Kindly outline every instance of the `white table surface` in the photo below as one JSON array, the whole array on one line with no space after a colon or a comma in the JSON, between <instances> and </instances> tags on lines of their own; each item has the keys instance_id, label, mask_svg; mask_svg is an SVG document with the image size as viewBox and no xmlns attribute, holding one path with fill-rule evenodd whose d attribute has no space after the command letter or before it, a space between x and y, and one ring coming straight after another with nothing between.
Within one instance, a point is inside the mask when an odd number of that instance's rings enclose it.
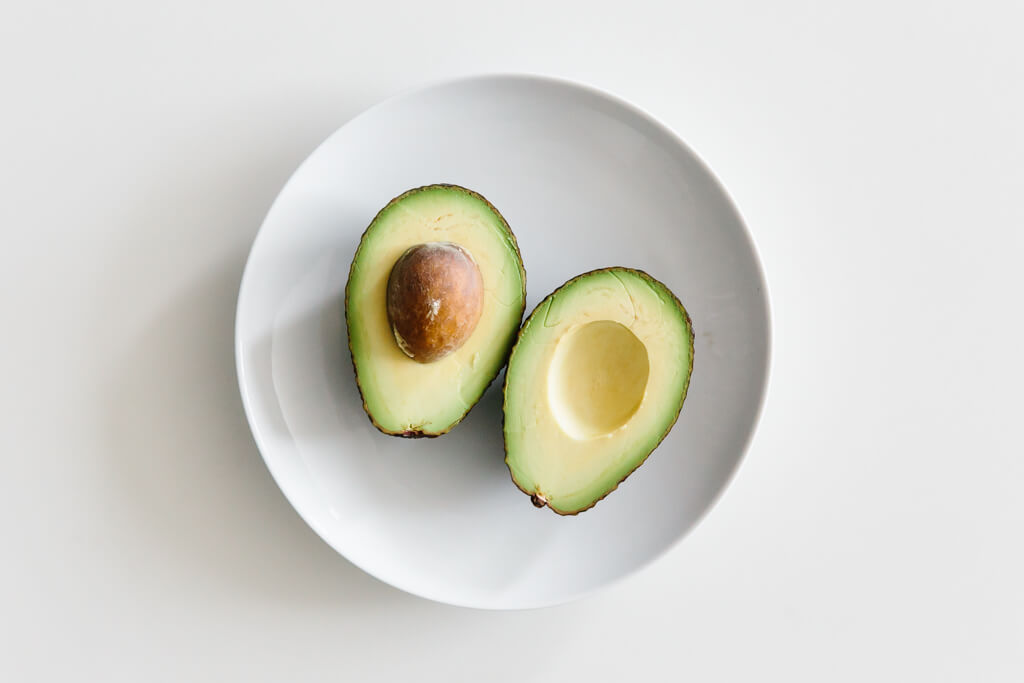
<instances>
[{"instance_id":1,"label":"white table surface","mask_svg":"<svg viewBox=\"0 0 1024 683\"><path fill-rule=\"evenodd\" d=\"M1024 376L1024 12L1021 3L908 2L512 3L498 10L477 2L65 2L7 2L0 10L0 263L3 555L0 565L0 681L209 681L568 681L573 680L1024 681L1024 451L1020 439ZM449 608L405 595L364 575L327 547L297 518L265 471L242 414L232 358L233 310L245 255L270 201L297 164L338 125L387 95L428 80L485 71L531 71L582 80L630 99L672 125L714 168L739 204L761 249L774 302L775 350L768 406L748 459L717 507L689 537L656 565L593 598L541 611L498 613Z\"/></svg>"}]
</instances>

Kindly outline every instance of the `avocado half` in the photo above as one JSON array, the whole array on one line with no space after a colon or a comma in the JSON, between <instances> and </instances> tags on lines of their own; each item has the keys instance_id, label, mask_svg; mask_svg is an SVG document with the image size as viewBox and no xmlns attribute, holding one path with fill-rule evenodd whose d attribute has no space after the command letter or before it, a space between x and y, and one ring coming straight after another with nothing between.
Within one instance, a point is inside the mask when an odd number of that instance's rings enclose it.
<instances>
[{"instance_id":1,"label":"avocado half","mask_svg":"<svg viewBox=\"0 0 1024 683\"><path fill-rule=\"evenodd\" d=\"M498 210L480 194L460 186L441 184L412 189L391 200L375 217L362 236L352 262L345 293L345 314L350 352L364 409L375 427L386 434L411 438L441 436L461 421L505 365L525 308L525 273L515 236ZM400 349L386 311L388 282L392 267L407 250L422 243L456 244L470 255L482 275L484 294L481 314L472 332L461 346L441 359L428 363L415 362Z\"/></svg>"},{"instance_id":2,"label":"avocado half","mask_svg":"<svg viewBox=\"0 0 1024 683\"><path fill-rule=\"evenodd\" d=\"M694 334L688 313L668 287L642 271L620 267L592 271L573 278L543 300L524 323L510 357L504 385L503 424L506 459L513 481L539 507L546 506L561 515L573 515L593 507L646 460L675 424L686 396L693 367Z\"/></svg>"}]
</instances>

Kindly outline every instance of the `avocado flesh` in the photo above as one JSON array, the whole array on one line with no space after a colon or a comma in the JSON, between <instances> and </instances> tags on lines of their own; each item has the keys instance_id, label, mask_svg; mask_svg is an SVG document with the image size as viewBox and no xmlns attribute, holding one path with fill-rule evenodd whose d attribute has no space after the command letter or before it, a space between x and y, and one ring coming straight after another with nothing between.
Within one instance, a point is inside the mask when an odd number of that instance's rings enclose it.
<instances>
[{"instance_id":1,"label":"avocado flesh","mask_svg":"<svg viewBox=\"0 0 1024 683\"><path fill-rule=\"evenodd\" d=\"M539 506L546 505L559 514L575 514L593 506L645 461L673 426L685 399L693 363L693 331L684 307L666 286L640 271L624 268L608 268L575 277L542 301L525 322L509 360L504 392L504 430L506 461L515 484Z\"/></svg>"},{"instance_id":2,"label":"avocado flesh","mask_svg":"<svg viewBox=\"0 0 1024 683\"><path fill-rule=\"evenodd\" d=\"M378 213L363 235L353 260L346 289L345 311L351 355L365 410L375 426L385 433L406 437L437 436L448 431L463 418L504 366L525 307L525 275L515 237L498 211L479 194L454 185L434 185L411 190L396 198ZM473 332L460 348L432 363L416 363L399 349L387 317L386 293L389 274L396 261L409 247L428 242L451 242L464 248L477 263L484 283L484 306Z\"/></svg>"}]
</instances>

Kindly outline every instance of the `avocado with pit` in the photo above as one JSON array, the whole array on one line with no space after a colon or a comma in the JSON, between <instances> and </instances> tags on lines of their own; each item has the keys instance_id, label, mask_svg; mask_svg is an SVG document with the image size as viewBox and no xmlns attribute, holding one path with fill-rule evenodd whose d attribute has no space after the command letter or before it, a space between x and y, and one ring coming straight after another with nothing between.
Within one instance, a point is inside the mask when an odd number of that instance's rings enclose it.
<instances>
[{"instance_id":1,"label":"avocado with pit","mask_svg":"<svg viewBox=\"0 0 1024 683\"><path fill-rule=\"evenodd\" d=\"M693 332L690 318L680 301L665 285L639 270L617 267L590 272L574 278L543 300L523 324L509 360L504 389L504 435L507 465L516 485L539 507L547 506L558 514L572 515L591 508L641 465L674 426L686 396L693 365Z\"/></svg>"},{"instance_id":2,"label":"avocado with pit","mask_svg":"<svg viewBox=\"0 0 1024 683\"><path fill-rule=\"evenodd\" d=\"M433 185L410 190L390 201L366 228L353 259L345 292L345 315L352 362L366 413L380 432L403 437L431 437L446 433L464 417L505 365L525 308L525 272L514 235L499 211L478 193L456 185Z\"/></svg>"}]
</instances>

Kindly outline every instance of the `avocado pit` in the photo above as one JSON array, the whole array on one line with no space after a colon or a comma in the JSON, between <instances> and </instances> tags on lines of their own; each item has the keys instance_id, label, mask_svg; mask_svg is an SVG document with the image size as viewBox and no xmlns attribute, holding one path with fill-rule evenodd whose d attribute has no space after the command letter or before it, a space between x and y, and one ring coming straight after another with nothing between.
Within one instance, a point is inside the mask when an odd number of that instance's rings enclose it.
<instances>
[{"instance_id":1,"label":"avocado pit","mask_svg":"<svg viewBox=\"0 0 1024 683\"><path fill-rule=\"evenodd\" d=\"M422 363L437 361L461 347L470 337L480 319L483 307L484 291L480 270L471 255L459 245L449 242L431 242L416 245L406 250L394 264L387 283L386 302L388 321L397 345L412 360Z\"/></svg>"}]
</instances>

